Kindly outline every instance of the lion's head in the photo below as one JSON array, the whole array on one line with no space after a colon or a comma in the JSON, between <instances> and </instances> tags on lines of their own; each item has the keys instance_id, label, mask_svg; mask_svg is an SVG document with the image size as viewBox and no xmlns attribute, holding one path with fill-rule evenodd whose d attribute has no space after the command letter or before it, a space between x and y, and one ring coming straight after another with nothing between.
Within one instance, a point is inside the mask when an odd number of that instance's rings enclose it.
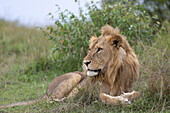
<instances>
[{"instance_id":1,"label":"lion's head","mask_svg":"<svg viewBox=\"0 0 170 113\"><path fill-rule=\"evenodd\" d=\"M101 28L102 35L99 37L94 36L91 38L91 42L89 46L89 51L86 57L85 57L83 62L84 64L85 71L87 72L87 76L91 76L90 77L99 75L101 73L105 73L109 70L107 69L110 68L114 65L108 65L110 64L116 64L116 66L115 68L119 67L120 64L122 59L119 57L122 57L127 54L127 52L131 50L128 46L129 46L127 42L125 37L120 34L120 30L117 28L114 29L114 28L108 25L105 25L105 26ZM113 62L114 60L114 63Z\"/></svg>"},{"instance_id":2,"label":"lion's head","mask_svg":"<svg viewBox=\"0 0 170 113\"><path fill-rule=\"evenodd\" d=\"M121 80L123 77L123 87L124 91L130 91L132 88L134 81L138 78L139 74L139 65L138 60L135 54L124 36L120 34L120 30L118 28L114 28L108 25L106 25L100 29L102 34L101 36L97 38L97 36L93 36L90 41L91 41L89 47L89 51L86 57L84 58L83 63L83 67L86 74L88 76L94 80L104 81L103 83L107 84L115 89L119 90L119 91L118 95L120 92L120 85L122 80ZM117 92L114 92L115 96L116 95L115 93Z\"/></svg>"}]
</instances>

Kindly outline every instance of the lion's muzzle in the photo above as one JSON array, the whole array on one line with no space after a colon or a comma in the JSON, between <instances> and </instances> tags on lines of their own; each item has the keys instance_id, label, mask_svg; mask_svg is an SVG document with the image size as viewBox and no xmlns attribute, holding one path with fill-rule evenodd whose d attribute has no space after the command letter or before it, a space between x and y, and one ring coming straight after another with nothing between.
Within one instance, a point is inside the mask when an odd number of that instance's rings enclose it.
<instances>
[{"instance_id":1,"label":"lion's muzzle","mask_svg":"<svg viewBox=\"0 0 170 113\"><path fill-rule=\"evenodd\" d=\"M90 69L89 67L89 63L90 65L91 61L88 61L84 60L83 62L85 65L85 67L87 71L87 76L93 77L91 76L97 76L101 71L101 69Z\"/></svg>"}]
</instances>

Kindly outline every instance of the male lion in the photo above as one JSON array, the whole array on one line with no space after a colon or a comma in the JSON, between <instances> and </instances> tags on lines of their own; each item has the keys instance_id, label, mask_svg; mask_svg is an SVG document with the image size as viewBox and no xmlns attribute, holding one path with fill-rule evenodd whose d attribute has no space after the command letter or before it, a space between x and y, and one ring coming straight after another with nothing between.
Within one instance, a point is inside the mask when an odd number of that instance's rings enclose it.
<instances>
[{"instance_id":1,"label":"male lion","mask_svg":"<svg viewBox=\"0 0 170 113\"><path fill-rule=\"evenodd\" d=\"M139 93L135 91L133 91L133 87L134 83L138 78L139 74L139 65L138 60L133 50L130 46L125 37L121 35L119 29L117 28L115 29L108 25L106 25L100 29L102 34L100 37L93 36L91 39L91 42L89 46L89 51L87 55L84 59L83 64L84 72L73 72L62 75L55 78L49 85L47 89L47 91L45 95L39 99L31 101L21 102L16 103L2 106L0 106L0 108L2 108L21 105L27 105L32 104L45 98L46 99L52 99L56 101L60 101L66 98L69 98L75 96L78 92L78 87L81 88L90 86L88 85L90 84L94 84L95 82L99 82L100 93L99 96L102 102L112 105L129 104L130 102L131 101L137 97ZM74 86L77 84L77 87Z\"/></svg>"}]
</instances>

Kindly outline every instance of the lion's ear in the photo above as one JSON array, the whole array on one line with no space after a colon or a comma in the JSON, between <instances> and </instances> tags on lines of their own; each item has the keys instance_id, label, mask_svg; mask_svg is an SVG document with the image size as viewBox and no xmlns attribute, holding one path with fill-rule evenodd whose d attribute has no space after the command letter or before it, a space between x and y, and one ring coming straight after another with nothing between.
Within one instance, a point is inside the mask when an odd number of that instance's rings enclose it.
<instances>
[{"instance_id":1,"label":"lion's ear","mask_svg":"<svg viewBox=\"0 0 170 113\"><path fill-rule=\"evenodd\" d=\"M91 37L90 41L91 43L95 41L97 38L97 36L95 35Z\"/></svg>"},{"instance_id":2,"label":"lion's ear","mask_svg":"<svg viewBox=\"0 0 170 113\"><path fill-rule=\"evenodd\" d=\"M124 41L124 39L121 35L115 34L117 35L113 35L106 37L106 39L110 45L116 47L118 50L120 47L120 45L121 47Z\"/></svg>"}]
</instances>

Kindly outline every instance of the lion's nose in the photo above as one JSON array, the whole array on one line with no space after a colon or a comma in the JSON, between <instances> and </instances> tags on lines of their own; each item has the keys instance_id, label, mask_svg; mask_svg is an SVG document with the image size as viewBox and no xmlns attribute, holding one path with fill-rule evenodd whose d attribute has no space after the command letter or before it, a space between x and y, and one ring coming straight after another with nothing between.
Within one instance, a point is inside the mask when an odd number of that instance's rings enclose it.
<instances>
[{"instance_id":1,"label":"lion's nose","mask_svg":"<svg viewBox=\"0 0 170 113\"><path fill-rule=\"evenodd\" d=\"M83 63L87 66L92 62L90 61L84 61Z\"/></svg>"}]
</instances>

